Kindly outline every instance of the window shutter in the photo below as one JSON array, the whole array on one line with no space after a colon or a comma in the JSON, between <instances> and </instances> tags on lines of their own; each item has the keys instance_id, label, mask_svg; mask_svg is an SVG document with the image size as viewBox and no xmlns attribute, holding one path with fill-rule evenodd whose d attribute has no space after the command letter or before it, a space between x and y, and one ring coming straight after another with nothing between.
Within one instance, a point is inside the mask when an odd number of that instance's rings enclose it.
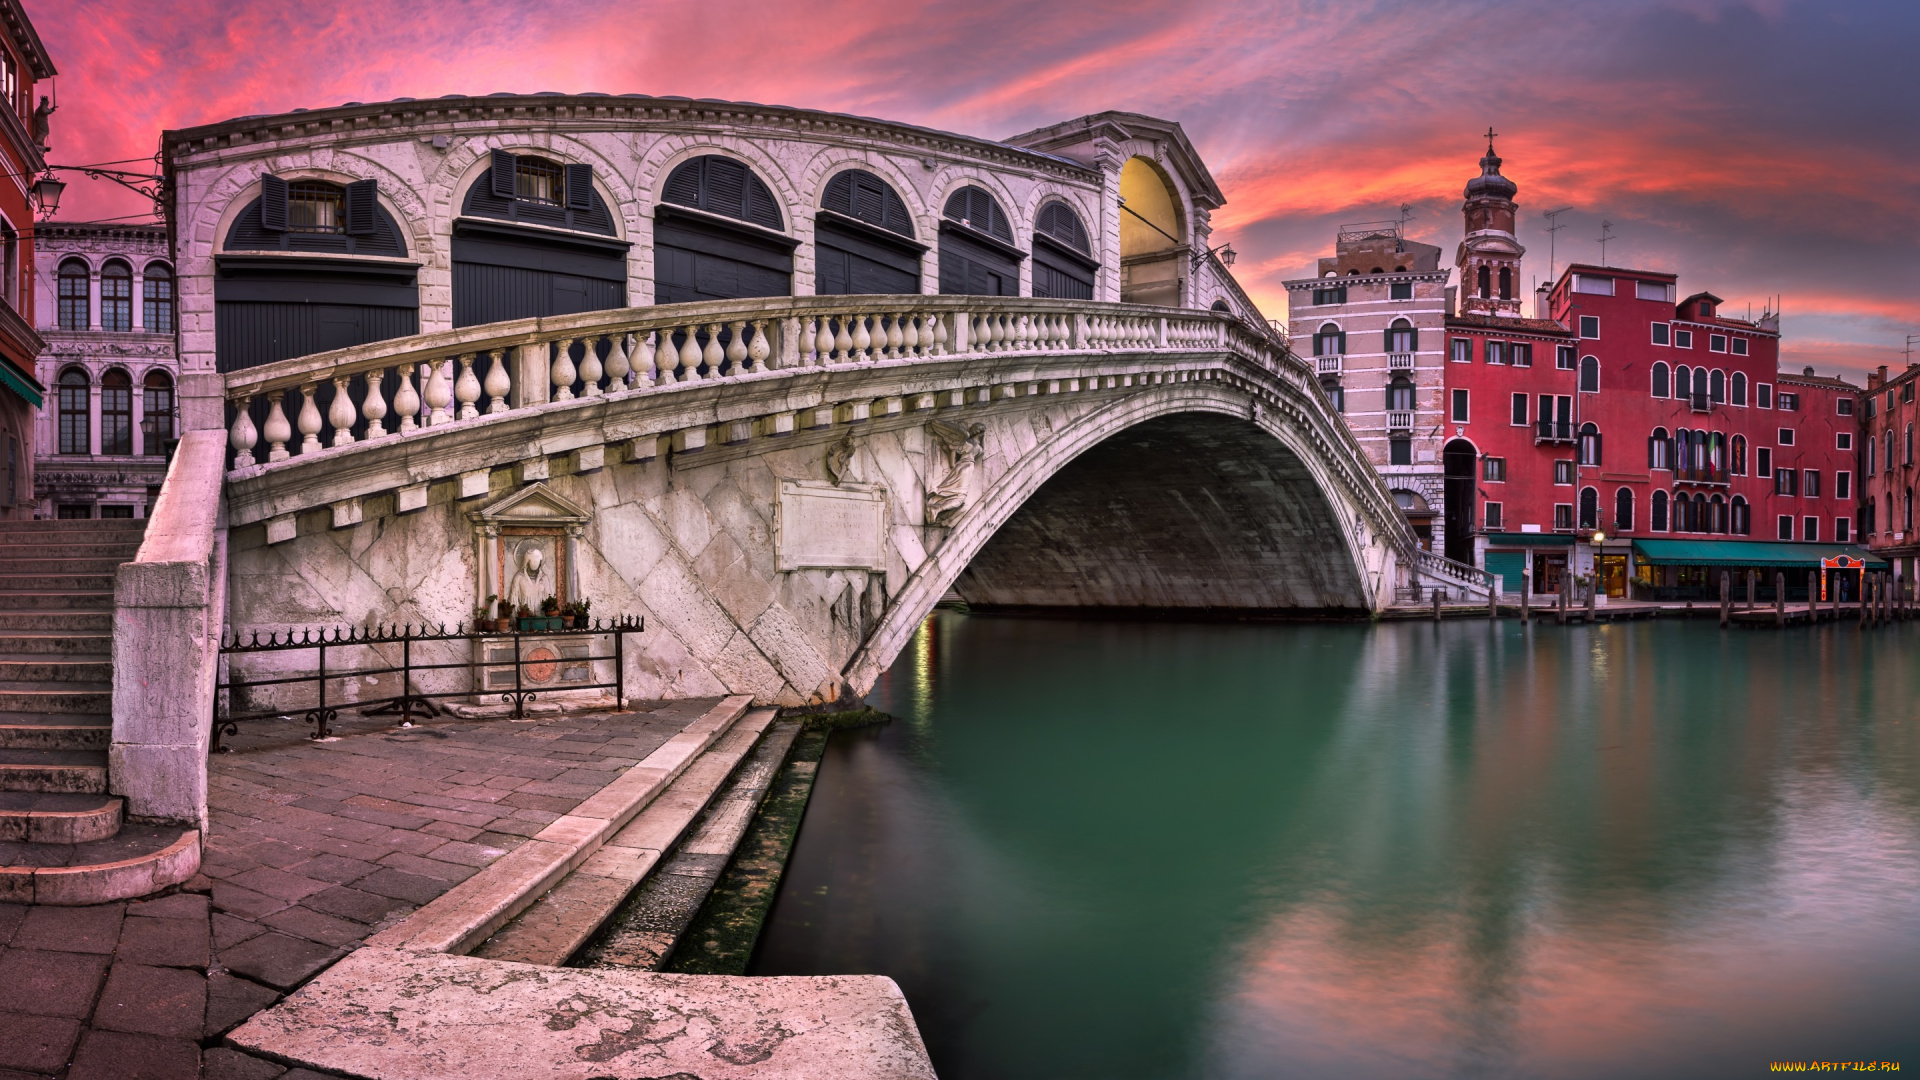
<instances>
[{"instance_id":1,"label":"window shutter","mask_svg":"<svg viewBox=\"0 0 1920 1080\"><path fill-rule=\"evenodd\" d=\"M260 216L262 229L271 232L288 232L288 185L285 180L271 174L264 174L261 178L262 190Z\"/></svg>"},{"instance_id":2,"label":"window shutter","mask_svg":"<svg viewBox=\"0 0 1920 1080\"><path fill-rule=\"evenodd\" d=\"M593 172L591 164L567 164L564 169L565 181L565 203L568 210L590 211L593 207L592 194L592 180Z\"/></svg>"},{"instance_id":3,"label":"window shutter","mask_svg":"<svg viewBox=\"0 0 1920 1080\"><path fill-rule=\"evenodd\" d=\"M491 153L490 174L492 192L495 196L510 199L515 197L517 193L515 173L516 169L516 155L500 149L493 149Z\"/></svg>"},{"instance_id":4,"label":"window shutter","mask_svg":"<svg viewBox=\"0 0 1920 1080\"><path fill-rule=\"evenodd\" d=\"M677 166L669 176L663 192L663 201L684 206L701 207L702 184L701 179L703 159L694 159Z\"/></svg>"},{"instance_id":5,"label":"window shutter","mask_svg":"<svg viewBox=\"0 0 1920 1080\"><path fill-rule=\"evenodd\" d=\"M1417 326L1408 331L1409 352L1419 352L1419 332Z\"/></svg>"},{"instance_id":6,"label":"window shutter","mask_svg":"<svg viewBox=\"0 0 1920 1080\"><path fill-rule=\"evenodd\" d=\"M373 235L376 230L377 180L367 179L348 184L345 189L345 230L348 235Z\"/></svg>"},{"instance_id":7,"label":"window shutter","mask_svg":"<svg viewBox=\"0 0 1920 1080\"><path fill-rule=\"evenodd\" d=\"M1391 326L1384 331L1384 342L1383 351L1390 353L1394 352L1394 337L1395 331Z\"/></svg>"},{"instance_id":8,"label":"window shutter","mask_svg":"<svg viewBox=\"0 0 1920 1080\"><path fill-rule=\"evenodd\" d=\"M1344 356L1347 352L1347 333L1343 330L1339 332L1339 342L1340 344L1339 353Z\"/></svg>"},{"instance_id":9,"label":"window shutter","mask_svg":"<svg viewBox=\"0 0 1920 1080\"><path fill-rule=\"evenodd\" d=\"M739 163L719 157L711 157L706 160L706 180L705 199L699 208L746 220L746 169Z\"/></svg>"},{"instance_id":10,"label":"window shutter","mask_svg":"<svg viewBox=\"0 0 1920 1080\"><path fill-rule=\"evenodd\" d=\"M829 183L823 195L822 203L823 209L849 216L855 216L853 209L853 171L845 171L834 177Z\"/></svg>"},{"instance_id":11,"label":"window shutter","mask_svg":"<svg viewBox=\"0 0 1920 1080\"><path fill-rule=\"evenodd\" d=\"M852 191L852 202L853 216L873 224L881 224L885 217L885 199L879 184L870 176L862 175L855 178Z\"/></svg>"}]
</instances>

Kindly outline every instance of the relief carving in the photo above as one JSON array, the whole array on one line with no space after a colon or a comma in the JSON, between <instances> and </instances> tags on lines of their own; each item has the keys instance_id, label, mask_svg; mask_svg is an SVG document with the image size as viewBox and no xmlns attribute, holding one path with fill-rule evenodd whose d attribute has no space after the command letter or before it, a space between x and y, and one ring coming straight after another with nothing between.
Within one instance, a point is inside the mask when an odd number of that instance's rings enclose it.
<instances>
[{"instance_id":1,"label":"relief carving","mask_svg":"<svg viewBox=\"0 0 1920 1080\"><path fill-rule=\"evenodd\" d=\"M929 423L928 428L938 451L938 466L943 475L938 483L931 486L926 497L926 520L929 525L948 527L966 508L970 500L972 474L984 457L984 424L976 423L968 427L937 420Z\"/></svg>"},{"instance_id":2,"label":"relief carving","mask_svg":"<svg viewBox=\"0 0 1920 1080\"><path fill-rule=\"evenodd\" d=\"M856 450L852 431L846 431L840 440L832 444L827 450L825 467L831 481L836 487L850 476L850 466Z\"/></svg>"}]
</instances>

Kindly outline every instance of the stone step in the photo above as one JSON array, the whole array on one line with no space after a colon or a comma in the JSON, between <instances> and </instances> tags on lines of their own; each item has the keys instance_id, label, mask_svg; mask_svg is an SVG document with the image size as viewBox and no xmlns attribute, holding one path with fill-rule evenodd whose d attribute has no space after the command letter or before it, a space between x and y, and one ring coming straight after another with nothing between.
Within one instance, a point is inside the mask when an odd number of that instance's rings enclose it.
<instances>
[{"instance_id":1,"label":"stone step","mask_svg":"<svg viewBox=\"0 0 1920 1080\"><path fill-rule=\"evenodd\" d=\"M116 834L122 822L122 800L112 795L57 793L0 792L0 842L47 844L81 844L110 838Z\"/></svg>"},{"instance_id":2,"label":"stone step","mask_svg":"<svg viewBox=\"0 0 1920 1080\"><path fill-rule=\"evenodd\" d=\"M50 654L19 654L0 652L0 686L13 682L37 682L111 684L111 653L54 655Z\"/></svg>"},{"instance_id":3,"label":"stone step","mask_svg":"<svg viewBox=\"0 0 1920 1080\"><path fill-rule=\"evenodd\" d=\"M83 590L88 591L112 591L114 574L110 571L103 573L0 573L0 599L6 594L18 592ZM9 571L13 569L10 564L1 564Z\"/></svg>"},{"instance_id":4,"label":"stone step","mask_svg":"<svg viewBox=\"0 0 1920 1080\"><path fill-rule=\"evenodd\" d=\"M16 610L74 610L111 611L113 606L113 591L109 588L104 590L45 590L0 592L0 608Z\"/></svg>"},{"instance_id":5,"label":"stone step","mask_svg":"<svg viewBox=\"0 0 1920 1080\"><path fill-rule=\"evenodd\" d=\"M110 638L112 627L112 609L108 607L96 610L72 609L19 610L0 607L0 631L12 633L31 634L105 634Z\"/></svg>"},{"instance_id":6,"label":"stone step","mask_svg":"<svg viewBox=\"0 0 1920 1080\"><path fill-rule=\"evenodd\" d=\"M370 946L444 952L465 952L486 939L600 849L602 845L669 786L749 709L751 695L734 695L723 700L582 803L518 847L399 922L367 939Z\"/></svg>"},{"instance_id":7,"label":"stone step","mask_svg":"<svg viewBox=\"0 0 1920 1080\"><path fill-rule=\"evenodd\" d=\"M103 575L112 576L118 567L132 558L131 552L124 558L109 554L93 555L81 557L46 557L30 556L6 560L4 565L7 572L18 575L78 574Z\"/></svg>"},{"instance_id":8,"label":"stone step","mask_svg":"<svg viewBox=\"0 0 1920 1080\"><path fill-rule=\"evenodd\" d=\"M659 863L720 792L778 713L771 709L754 709L693 762L670 786L567 877L471 952L476 957L552 966L561 965L585 944Z\"/></svg>"},{"instance_id":9,"label":"stone step","mask_svg":"<svg viewBox=\"0 0 1920 1080\"><path fill-rule=\"evenodd\" d=\"M0 902L63 905L98 904L146 895L185 882L199 870L200 838L197 829L127 823L111 838L79 843L0 842Z\"/></svg>"},{"instance_id":10,"label":"stone step","mask_svg":"<svg viewBox=\"0 0 1920 1080\"><path fill-rule=\"evenodd\" d=\"M0 791L17 792L103 794L107 792L107 759L105 751L89 751L0 748Z\"/></svg>"},{"instance_id":11,"label":"stone step","mask_svg":"<svg viewBox=\"0 0 1920 1080\"><path fill-rule=\"evenodd\" d=\"M84 714L111 714L111 682L86 683L39 681L0 682L0 712Z\"/></svg>"},{"instance_id":12,"label":"stone step","mask_svg":"<svg viewBox=\"0 0 1920 1080\"><path fill-rule=\"evenodd\" d=\"M0 652L22 658L29 656L61 656L110 658L112 638L109 625L81 630L45 628L41 629L14 629L4 621L0 619ZM110 613L99 617L110 625Z\"/></svg>"},{"instance_id":13,"label":"stone step","mask_svg":"<svg viewBox=\"0 0 1920 1080\"><path fill-rule=\"evenodd\" d=\"M0 520L0 545L12 543L55 542L70 540L98 543L138 544L144 536L144 522L136 520L132 528L120 522L28 522Z\"/></svg>"},{"instance_id":14,"label":"stone step","mask_svg":"<svg viewBox=\"0 0 1920 1080\"><path fill-rule=\"evenodd\" d=\"M141 543L139 539L124 540L95 538L82 536L75 537L53 536L33 538L7 538L0 535L0 553L16 554L24 558L113 558L137 552Z\"/></svg>"},{"instance_id":15,"label":"stone step","mask_svg":"<svg viewBox=\"0 0 1920 1080\"><path fill-rule=\"evenodd\" d=\"M111 717L105 714L56 714L0 713L0 749L27 749L104 751L110 745L112 728Z\"/></svg>"}]
</instances>

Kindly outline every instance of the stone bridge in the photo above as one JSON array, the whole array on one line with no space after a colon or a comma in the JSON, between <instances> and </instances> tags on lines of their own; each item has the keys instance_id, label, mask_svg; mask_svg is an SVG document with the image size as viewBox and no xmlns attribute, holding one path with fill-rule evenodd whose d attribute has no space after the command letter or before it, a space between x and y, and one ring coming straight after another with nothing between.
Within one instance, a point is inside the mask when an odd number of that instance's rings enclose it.
<instances>
[{"instance_id":1,"label":"stone bridge","mask_svg":"<svg viewBox=\"0 0 1920 1080\"><path fill-rule=\"evenodd\" d=\"M253 367L225 375L231 454L226 478L228 627L241 633L318 625L466 622L488 596L590 598L594 612L647 618L626 689L644 698L749 693L759 702L801 706L865 693L937 602L951 591L978 607L1235 614L1371 614L1417 581L1483 592L1482 575L1421 551L1381 482L1303 364L1266 331L1222 312L1050 299L902 295L797 297L674 304L498 323L392 340Z\"/></svg>"}]
</instances>

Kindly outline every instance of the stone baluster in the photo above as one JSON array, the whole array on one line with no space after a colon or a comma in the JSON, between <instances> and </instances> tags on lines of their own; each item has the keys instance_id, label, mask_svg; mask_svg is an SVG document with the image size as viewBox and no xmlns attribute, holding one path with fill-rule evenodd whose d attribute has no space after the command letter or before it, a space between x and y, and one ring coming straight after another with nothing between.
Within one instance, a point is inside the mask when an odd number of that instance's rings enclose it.
<instances>
[{"instance_id":1,"label":"stone baluster","mask_svg":"<svg viewBox=\"0 0 1920 1080\"><path fill-rule=\"evenodd\" d=\"M918 350L920 336L918 326L921 316L910 313L896 319L896 331L898 335L898 343L894 350L897 356L903 358L911 358L921 355ZM894 336L890 333L890 344Z\"/></svg>"},{"instance_id":2,"label":"stone baluster","mask_svg":"<svg viewBox=\"0 0 1920 1080\"><path fill-rule=\"evenodd\" d=\"M454 418L453 410L452 377L453 357L447 357L429 362L429 376L424 399L429 409L428 422L430 426L451 422Z\"/></svg>"},{"instance_id":3,"label":"stone baluster","mask_svg":"<svg viewBox=\"0 0 1920 1080\"><path fill-rule=\"evenodd\" d=\"M843 315L833 319L836 330L833 340L833 359L840 363L848 363L854 359L852 355L853 338L849 328L847 316Z\"/></svg>"},{"instance_id":4,"label":"stone baluster","mask_svg":"<svg viewBox=\"0 0 1920 1080\"><path fill-rule=\"evenodd\" d=\"M334 429L329 447L338 447L352 444L356 440L351 429L356 421L357 413L348 390L348 376L337 376L332 379L335 392L328 411L328 420Z\"/></svg>"},{"instance_id":5,"label":"stone baluster","mask_svg":"<svg viewBox=\"0 0 1920 1080\"><path fill-rule=\"evenodd\" d=\"M259 434L250 416L250 407L256 398L251 396L237 403L236 415L230 430L229 442L235 452L234 467L239 468L259 463L253 451L259 440Z\"/></svg>"},{"instance_id":6,"label":"stone baluster","mask_svg":"<svg viewBox=\"0 0 1920 1080\"><path fill-rule=\"evenodd\" d=\"M366 392L361 405L361 414L367 423L366 440L376 440L388 434L383 420L389 410L381 386L386 369L376 369L365 372Z\"/></svg>"},{"instance_id":7,"label":"stone baluster","mask_svg":"<svg viewBox=\"0 0 1920 1080\"><path fill-rule=\"evenodd\" d=\"M876 335L869 329L869 323L873 321L871 317L864 315L855 315L851 344L853 352L852 359L859 362L870 362L876 358L874 347ZM883 330L879 337L884 340Z\"/></svg>"},{"instance_id":8,"label":"stone baluster","mask_svg":"<svg viewBox=\"0 0 1920 1080\"><path fill-rule=\"evenodd\" d=\"M496 350L487 353L490 365L482 387L490 399L487 414L499 414L509 410L508 398L512 389L510 368L505 351Z\"/></svg>"},{"instance_id":9,"label":"stone baluster","mask_svg":"<svg viewBox=\"0 0 1920 1080\"><path fill-rule=\"evenodd\" d=\"M454 397L458 404L457 417L461 420L472 420L479 415L477 403L482 391L480 382L472 369L482 354L461 354L458 359L460 367L453 388Z\"/></svg>"},{"instance_id":10,"label":"stone baluster","mask_svg":"<svg viewBox=\"0 0 1920 1080\"><path fill-rule=\"evenodd\" d=\"M721 324L716 323L705 325L707 340L701 352L701 357L706 367L706 378L720 378L725 353L719 339Z\"/></svg>"},{"instance_id":11,"label":"stone baluster","mask_svg":"<svg viewBox=\"0 0 1920 1080\"><path fill-rule=\"evenodd\" d=\"M297 426L302 435L300 454L316 453L322 448L318 436L322 426L322 418L315 402L316 384L305 384L299 388L303 398L297 419Z\"/></svg>"},{"instance_id":12,"label":"stone baluster","mask_svg":"<svg viewBox=\"0 0 1920 1080\"><path fill-rule=\"evenodd\" d=\"M642 330L637 333L633 361L635 369L635 380L637 386L651 386L662 380L665 372L658 367L659 358L654 341L654 332L650 330Z\"/></svg>"},{"instance_id":13,"label":"stone baluster","mask_svg":"<svg viewBox=\"0 0 1920 1080\"><path fill-rule=\"evenodd\" d=\"M936 312L928 316L929 327L927 333L923 333L923 342L926 342L926 355L946 355L949 351L949 343L954 339L950 337L946 317Z\"/></svg>"},{"instance_id":14,"label":"stone baluster","mask_svg":"<svg viewBox=\"0 0 1920 1080\"><path fill-rule=\"evenodd\" d=\"M746 361L748 352L744 339L745 321L737 320L726 324L729 331L729 340L725 348L725 356L728 366L728 373L736 377L747 373Z\"/></svg>"},{"instance_id":15,"label":"stone baluster","mask_svg":"<svg viewBox=\"0 0 1920 1080\"><path fill-rule=\"evenodd\" d=\"M628 389L631 366L625 345L627 338L626 333L619 333L611 336L609 353L605 363L606 371L609 380L607 388L609 393Z\"/></svg>"},{"instance_id":16,"label":"stone baluster","mask_svg":"<svg viewBox=\"0 0 1920 1080\"><path fill-rule=\"evenodd\" d=\"M399 418L399 433L403 435L416 430L420 405L420 398L415 388L416 369L414 364L405 364L398 368L400 383L395 395L394 408Z\"/></svg>"},{"instance_id":17,"label":"stone baluster","mask_svg":"<svg viewBox=\"0 0 1920 1080\"><path fill-rule=\"evenodd\" d=\"M584 382L583 395L587 397L597 396L602 393L600 382L604 372L604 366L598 354L598 337L588 337L581 339L583 355L578 368L578 377Z\"/></svg>"},{"instance_id":18,"label":"stone baluster","mask_svg":"<svg viewBox=\"0 0 1920 1080\"><path fill-rule=\"evenodd\" d=\"M263 434L269 446L268 459L269 463L285 460L291 455L285 446L292 437L292 429L283 409L284 392L274 392L269 395L270 407L264 426Z\"/></svg>"},{"instance_id":19,"label":"stone baluster","mask_svg":"<svg viewBox=\"0 0 1920 1080\"><path fill-rule=\"evenodd\" d=\"M697 339L698 325L687 325L680 330L684 337L678 353L680 368L679 381L700 381L702 377L699 371L703 353Z\"/></svg>"},{"instance_id":20,"label":"stone baluster","mask_svg":"<svg viewBox=\"0 0 1920 1080\"><path fill-rule=\"evenodd\" d=\"M762 319L751 322L753 333L752 340L747 349L748 361L748 370L752 372L765 371L771 352L771 348L767 333L767 320Z\"/></svg>"},{"instance_id":21,"label":"stone baluster","mask_svg":"<svg viewBox=\"0 0 1920 1080\"><path fill-rule=\"evenodd\" d=\"M879 330L884 329L883 354L886 359L901 359L904 340L903 315L897 312L881 317L881 322L876 324L877 338Z\"/></svg>"},{"instance_id":22,"label":"stone baluster","mask_svg":"<svg viewBox=\"0 0 1920 1080\"><path fill-rule=\"evenodd\" d=\"M831 326L831 320L824 316L815 319L816 331L814 339L815 353L814 363L820 367L829 364L835 341Z\"/></svg>"},{"instance_id":23,"label":"stone baluster","mask_svg":"<svg viewBox=\"0 0 1920 1080\"><path fill-rule=\"evenodd\" d=\"M554 388L552 400L570 400L574 398L572 386L577 377L577 372L571 356L571 349L575 339L570 338L556 341L550 367L550 381Z\"/></svg>"}]
</instances>

